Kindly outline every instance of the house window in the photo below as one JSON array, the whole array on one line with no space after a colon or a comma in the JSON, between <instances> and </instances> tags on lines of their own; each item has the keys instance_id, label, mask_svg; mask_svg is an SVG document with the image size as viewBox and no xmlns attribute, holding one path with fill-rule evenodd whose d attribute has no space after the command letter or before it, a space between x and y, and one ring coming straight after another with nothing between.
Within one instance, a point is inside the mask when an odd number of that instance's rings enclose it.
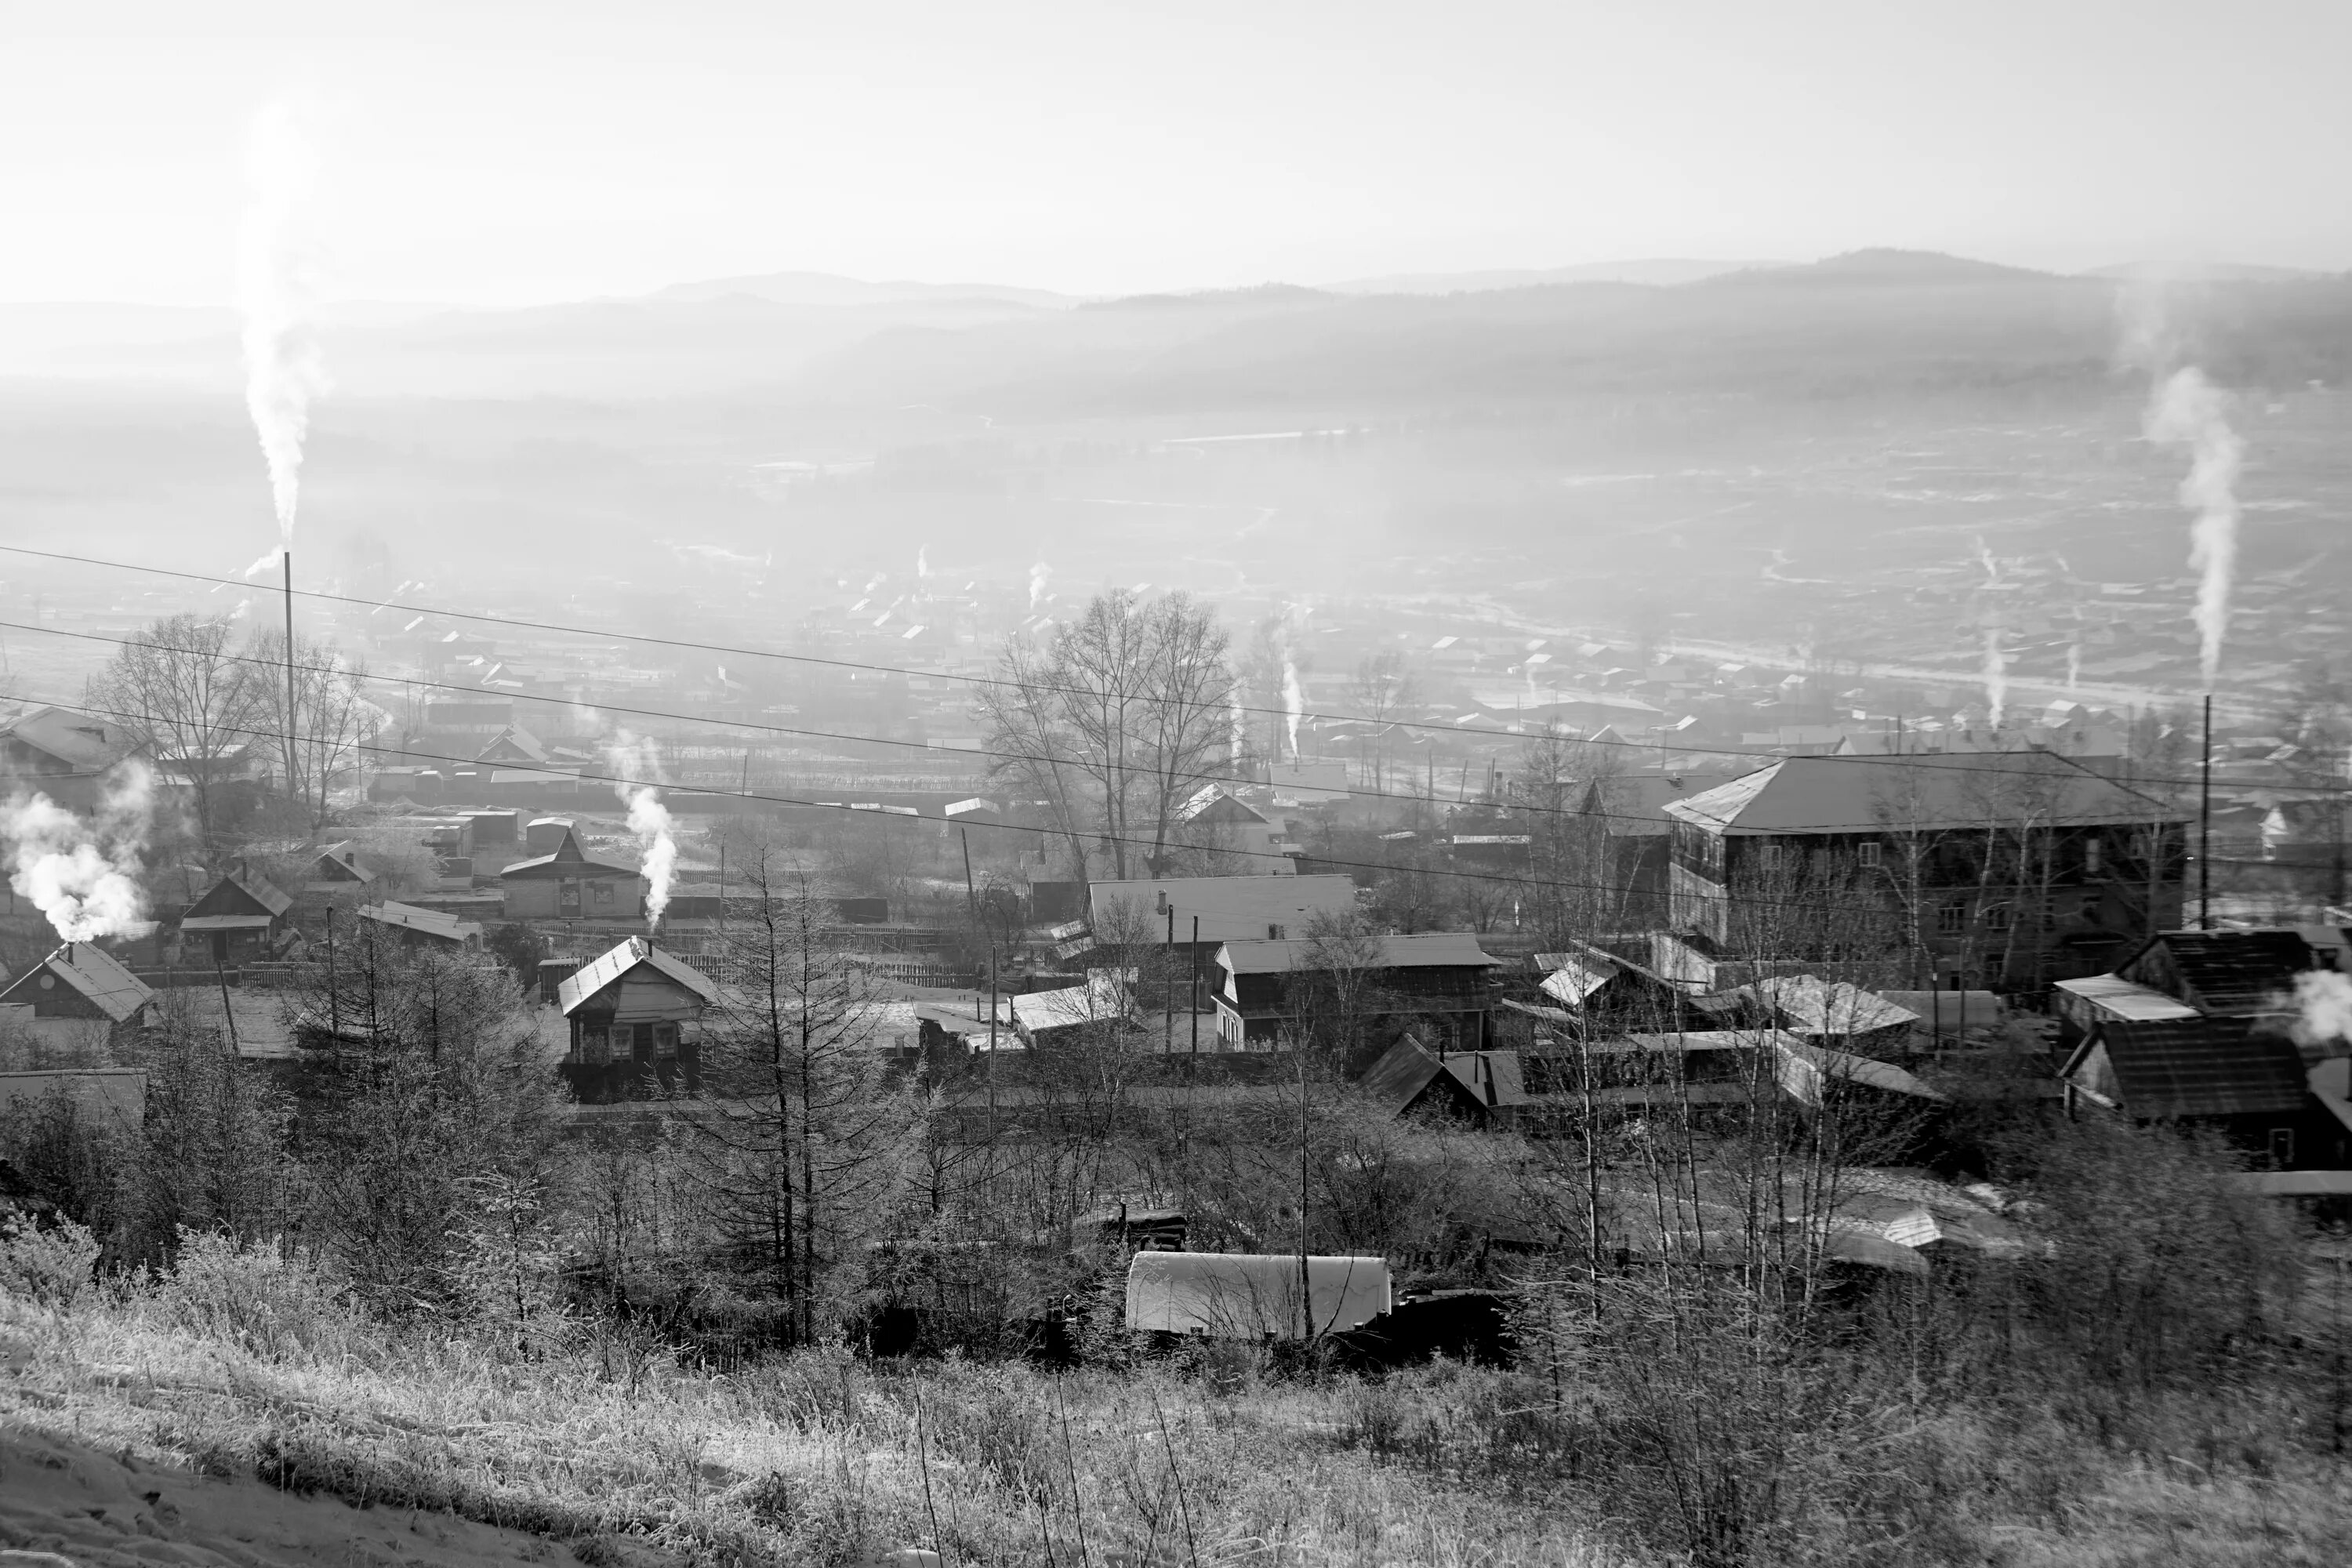
<instances>
[{"instance_id":1,"label":"house window","mask_svg":"<svg viewBox=\"0 0 2352 1568\"><path fill-rule=\"evenodd\" d=\"M2294 1135L2293 1128L2271 1128L2268 1136L2267 1152L2272 1166L2276 1169L2287 1169L2293 1164L2294 1156Z\"/></svg>"},{"instance_id":2,"label":"house window","mask_svg":"<svg viewBox=\"0 0 2352 1568\"><path fill-rule=\"evenodd\" d=\"M1937 908L1936 921L1937 933L1941 936L1957 936L1965 932L1967 910L1963 903L1946 903Z\"/></svg>"},{"instance_id":3,"label":"house window","mask_svg":"<svg viewBox=\"0 0 2352 1568\"><path fill-rule=\"evenodd\" d=\"M677 1054L678 1036L678 1025L674 1022L659 1022L653 1025L654 1052L657 1058L674 1058Z\"/></svg>"},{"instance_id":4,"label":"house window","mask_svg":"<svg viewBox=\"0 0 2352 1568\"><path fill-rule=\"evenodd\" d=\"M609 883L598 882L591 884L593 903L600 908L611 908L614 903L614 887Z\"/></svg>"},{"instance_id":5,"label":"house window","mask_svg":"<svg viewBox=\"0 0 2352 1568\"><path fill-rule=\"evenodd\" d=\"M2103 839L2094 834L2084 840L2084 847L2085 874L2095 876L2101 874L2103 869Z\"/></svg>"},{"instance_id":6,"label":"house window","mask_svg":"<svg viewBox=\"0 0 2352 1568\"><path fill-rule=\"evenodd\" d=\"M583 1026L580 1037L579 1058L583 1064L600 1066L607 1064L611 1059L610 1033L604 1026Z\"/></svg>"},{"instance_id":7,"label":"house window","mask_svg":"<svg viewBox=\"0 0 2352 1568\"><path fill-rule=\"evenodd\" d=\"M1878 868L1882 864L1882 845L1874 840L1861 843L1857 847L1857 859L1860 866L1866 868Z\"/></svg>"},{"instance_id":8,"label":"house window","mask_svg":"<svg viewBox=\"0 0 2352 1568\"><path fill-rule=\"evenodd\" d=\"M1268 940L1283 940L1285 936L1285 927L1277 923L1270 923L1267 929Z\"/></svg>"},{"instance_id":9,"label":"house window","mask_svg":"<svg viewBox=\"0 0 2352 1568\"><path fill-rule=\"evenodd\" d=\"M2014 905L2003 902L1985 905L1983 911L1983 921L1988 930L1999 931L2010 931L2014 923Z\"/></svg>"}]
</instances>

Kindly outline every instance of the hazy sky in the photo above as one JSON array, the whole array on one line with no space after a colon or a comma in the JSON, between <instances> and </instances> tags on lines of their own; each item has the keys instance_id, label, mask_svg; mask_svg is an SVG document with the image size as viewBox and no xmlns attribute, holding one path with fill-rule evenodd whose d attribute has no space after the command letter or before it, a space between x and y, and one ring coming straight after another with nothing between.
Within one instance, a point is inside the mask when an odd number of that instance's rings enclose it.
<instances>
[{"instance_id":1,"label":"hazy sky","mask_svg":"<svg viewBox=\"0 0 2352 1568\"><path fill-rule=\"evenodd\" d=\"M228 300L245 122L272 95L299 94L326 163L314 217L335 296L518 303L643 290L681 279L790 268L1110 291L1664 256L1802 258L1884 243L2068 268L2158 256L2352 268L2352 206L2343 196L2352 132L2352 0L1770 0L1164 4L939 3L524 3L34 5L0 0L0 299Z\"/></svg>"}]
</instances>

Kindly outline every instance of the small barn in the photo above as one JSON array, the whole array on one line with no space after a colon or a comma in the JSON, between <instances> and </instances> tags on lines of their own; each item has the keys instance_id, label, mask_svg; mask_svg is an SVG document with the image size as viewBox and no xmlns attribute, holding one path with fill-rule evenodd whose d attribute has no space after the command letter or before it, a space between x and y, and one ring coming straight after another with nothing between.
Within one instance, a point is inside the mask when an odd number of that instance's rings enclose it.
<instances>
[{"instance_id":1,"label":"small barn","mask_svg":"<svg viewBox=\"0 0 2352 1568\"><path fill-rule=\"evenodd\" d=\"M503 899L503 914L508 920L539 918L599 918L626 921L642 918L645 884L635 868L590 859L582 849L571 824L563 823L552 850L513 862L499 872ZM542 823L533 822L530 830L534 849L541 840Z\"/></svg>"},{"instance_id":2,"label":"small barn","mask_svg":"<svg viewBox=\"0 0 2352 1568\"><path fill-rule=\"evenodd\" d=\"M219 877L184 912L177 927L184 940L201 938L205 951L184 955L191 959L207 956L217 964L266 957L275 952L288 929L287 918L293 906L293 899L275 886L241 869Z\"/></svg>"},{"instance_id":3,"label":"small barn","mask_svg":"<svg viewBox=\"0 0 2352 1568\"><path fill-rule=\"evenodd\" d=\"M569 1026L569 1047L561 1071L580 1101L593 1102L698 1090L700 1077L697 1026L719 995L715 983L675 955L654 946L646 938L631 937L565 978L558 987L557 1003Z\"/></svg>"},{"instance_id":4,"label":"small barn","mask_svg":"<svg viewBox=\"0 0 2352 1568\"><path fill-rule=\"evenodd\" d=\"M1438 1109L1491 1126L1509 1125L1517 1110L1528 1102L1517 1051L1483 1050L1450 1053L1442 1058L1408 1034L1378 1058L1358 1081L1358 1088L1385 1116L1397 1117L1417 1110Z\"/></svg>"},{"instance_id":5,"label":"small barn","mask_svg":"<svg viewBox=\"0 0 2352 1568\"><path fill-rule=\"evenodd\" d=\"M2186 1016L2102 1021L2081 1040L2060 1072L2070 1102L2087 1101L2138 1121L2168 1121L2211 1128L2279 1168L2328 1162L2347 1130L2314 1096L2303 1056L2290 1037L2252 1017L2193 1014Z\"/></svg>"}]
</instances>

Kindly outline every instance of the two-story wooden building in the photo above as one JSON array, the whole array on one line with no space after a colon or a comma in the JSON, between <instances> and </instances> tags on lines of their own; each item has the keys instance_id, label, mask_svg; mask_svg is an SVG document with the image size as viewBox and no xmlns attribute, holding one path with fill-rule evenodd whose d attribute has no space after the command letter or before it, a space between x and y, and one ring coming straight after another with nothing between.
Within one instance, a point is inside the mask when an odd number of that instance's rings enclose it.
<instances>
[{"instance_id":1,"label":"two-story wooden building","mask_svg":"<svg viewBox=\"0 0 2352 1568\"><path fill-rule=\"evenodd\" d=\"M2055 979L2106 970L2129 942L2180 921L2188 814L2050 752L1966 756L1792 757L1661 808L1674 821L1668 888L1672 925L1746 957L1806 959L1832 945L1847 957L1874 943L1922 984L2035 990Z\"/></svg>"},{"instance_id":2,"label":"two-story wooden building","mask_svg":"<svg viewBox=\"0 0 2352 1568\"><path fill-rule=\"evenodd\" d=\"M1468 933L1431 933L1369 938L1351 973L1339 975L1330 950L1297 938L1227 942L1216 952L1219 981L1214 1000L1221 1048L1231 1050L1272 1050L1279 1037L1303 1027L1318 994L1344 989L1358 1000L1366 1018L1411 1017L1441 1051L1481 1049L1486 1045L1496 993L1488 974L1497 964Z\"/></svg>"}]
</instances>

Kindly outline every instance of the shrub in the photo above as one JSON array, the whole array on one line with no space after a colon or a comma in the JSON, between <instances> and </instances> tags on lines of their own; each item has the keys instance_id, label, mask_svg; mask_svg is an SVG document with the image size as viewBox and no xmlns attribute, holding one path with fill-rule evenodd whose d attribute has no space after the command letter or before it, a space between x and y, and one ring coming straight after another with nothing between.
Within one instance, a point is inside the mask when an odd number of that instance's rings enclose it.
<instances>
[{"instance_id":1,"label":"shrub","mask_svg":"<svg viewBox=\"0 0 2352 1568\"><path fill-rule=\"evenodd\" d=\"M0 1290L46 1309L69 1310L92 1284L100 1247L90 1229L68 1220L42 1227L21 1219L0 1220Z\"/></svg>"}]
</instances>

